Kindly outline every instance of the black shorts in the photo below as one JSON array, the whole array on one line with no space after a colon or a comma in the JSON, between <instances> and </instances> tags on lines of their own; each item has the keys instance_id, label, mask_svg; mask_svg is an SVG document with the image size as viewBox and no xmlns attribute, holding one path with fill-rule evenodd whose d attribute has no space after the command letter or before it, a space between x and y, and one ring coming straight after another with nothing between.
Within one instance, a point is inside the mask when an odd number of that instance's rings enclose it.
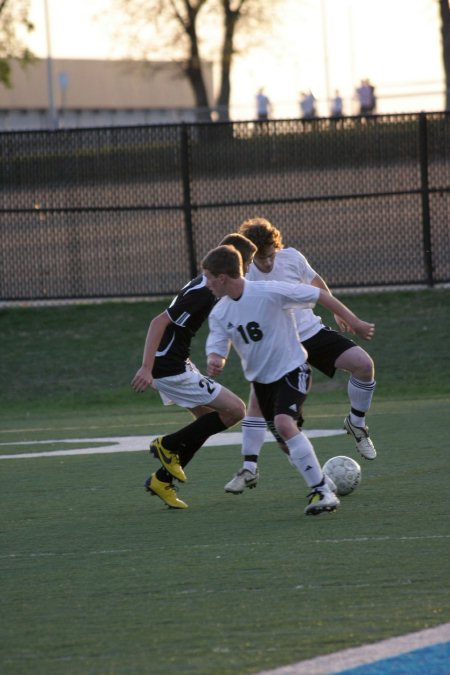
<instances>
[{"instance_id":1,"label":"black shorts","mask_svg":"<svg viewBox=\"0 0 450 675\"><path fill-rule=\"evenodd\" d=\"M274 421L274 417L279 414L285 414L290 416L297 421L297 425L301 429L303 422L303 405L306 399L311 386L312 379L310 366L306 363L303 365L288 373L277 381L273 383L266 384L253 382L254 389L260 408L270 430L278 442L285 443L275 430Z\"/></svg>"},{"instance_id":2,"label":"black shorts","mask_svg":"<svg viewBox=\"0 0 450 675\"><path fill-rule=\"evenodd\" d=\"M308 353L308 363L332 379L336 371L335 364L338 357L350 348L357 346L354 341L329 327L327 325L312 337L302 342L304 347Z\"/></svg>"}]
</instances>

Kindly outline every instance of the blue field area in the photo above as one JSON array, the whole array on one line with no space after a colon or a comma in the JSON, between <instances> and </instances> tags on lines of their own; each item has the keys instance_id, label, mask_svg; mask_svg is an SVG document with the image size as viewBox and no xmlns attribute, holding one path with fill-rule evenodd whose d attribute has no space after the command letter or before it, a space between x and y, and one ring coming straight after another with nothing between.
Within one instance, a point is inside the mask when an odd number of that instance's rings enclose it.
<instances>
[{"instance_id":1,"label":"blue field area","mask_svg":"<svg viewBox=\"0 0 450 675\"><path fill-rule=\"evenodd\" d=\"M258 675L450 675L450 622L430 629L388 639L375 643L334 653L261 673Z\"/></svg>"},{"instance_id":2,"label":"blue field area","mask_svg":"<svg viewBox=\"0 0 450 675\"><path fill-rule=\"evenodd\" d=\"M431 675L450 675L450 642L448 642L416 650L393 657L380 660L370 664L363 665L343 671L339 671L339 675L420 675L424 674Z\"/></svg>"}]
</instances>

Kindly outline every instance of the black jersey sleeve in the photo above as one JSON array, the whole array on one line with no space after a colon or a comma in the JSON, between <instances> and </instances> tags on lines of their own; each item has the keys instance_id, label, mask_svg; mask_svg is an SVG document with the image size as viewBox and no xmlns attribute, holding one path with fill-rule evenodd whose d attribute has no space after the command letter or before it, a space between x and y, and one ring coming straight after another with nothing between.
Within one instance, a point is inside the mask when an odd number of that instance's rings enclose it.
<instances>
[{"instance_id":1,"label":"black jersey sleeve","mask_svg":"<svg viewBox=\"0 0 450 675\"><path fill-rule=\"evenodd\" d=\"M156 378L179 374L184 371L190 354L191 341L208 316L217 299L206 286L206 280L203 276L199 276L187 284L172 301L167 310L171 323L167 326L157 351L152 375Z\"/></svg>"},{"instance_id":2,"label":"black jersey sleeve","mask_svg":"<svg viewBox=\"0 0 450 675\"><path fill-rule=\"evenodd\" d=\"M187 327L194 335L207 317L212 308L215 303L215 299L212 293L206 286L206 278L200 275L187 284L177 295L166 310L172 322L177 326L182 327Z\"/></svg>"}]
</instances>

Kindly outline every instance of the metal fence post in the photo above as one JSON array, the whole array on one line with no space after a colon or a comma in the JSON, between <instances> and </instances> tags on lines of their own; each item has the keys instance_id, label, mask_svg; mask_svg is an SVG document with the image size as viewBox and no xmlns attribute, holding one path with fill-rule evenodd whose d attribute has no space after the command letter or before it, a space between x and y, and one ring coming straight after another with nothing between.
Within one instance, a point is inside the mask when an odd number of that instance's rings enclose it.
<instances>
[{"instance_id":1,"label":"metal fence post","mask_svg":"<svg viewBox=\"0 0 450 675\"><path fill-rule=\"evenodd\" d=\"M420 113L419 118L419 145L420 161L421 183L422 219L423 241L423 246L425 270L427 283L431 288L434 284L432 253L432 247L430 221L429 189L428 172L428 147L427 124L427 117L425 113Z\"/></svg>"},{"instance_id":2,"label":"metal fence post","mask_svg":"<svg viewBox=\"0 0 450 675\"><path fill-rule=\"evenodd\" d=\"M193 232L192 215L192 207L190 183L191 179L191 172L190 167L191 161L189 147L187 125L186 123L181 123L181 164L183 188L183 211L184 215L186 236L191 274L191 277L195 277L198 273Z\"/></svg>"}]
</instances>

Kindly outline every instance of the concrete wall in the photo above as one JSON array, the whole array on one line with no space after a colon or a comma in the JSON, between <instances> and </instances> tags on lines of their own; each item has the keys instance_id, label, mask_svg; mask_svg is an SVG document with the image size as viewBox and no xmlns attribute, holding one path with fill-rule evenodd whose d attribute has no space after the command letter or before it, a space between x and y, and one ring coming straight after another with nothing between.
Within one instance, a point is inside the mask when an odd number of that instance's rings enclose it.
<instances>
[{"instance_id":1,"label":"concrete wall","mask_svg":"<svg viewBox=\"0 0 450 675\"><path fill-rule=\"evenodd\" d=\"M180 63L164 62L111 61L56 59L52 61L54 105L60 127L118 126L140 124L174 123L195 120L195 101L189 82L183 75ZM49 104L48 65L46 60L38 60L23 70L17 63L12 62L12 76L13 86L10 90L0 84L0 131L13 131L31 129L46 129L49 125ZM213 99L212 63L205 65L205 77L210 103Z\"/></svg>"}]
</instances>

